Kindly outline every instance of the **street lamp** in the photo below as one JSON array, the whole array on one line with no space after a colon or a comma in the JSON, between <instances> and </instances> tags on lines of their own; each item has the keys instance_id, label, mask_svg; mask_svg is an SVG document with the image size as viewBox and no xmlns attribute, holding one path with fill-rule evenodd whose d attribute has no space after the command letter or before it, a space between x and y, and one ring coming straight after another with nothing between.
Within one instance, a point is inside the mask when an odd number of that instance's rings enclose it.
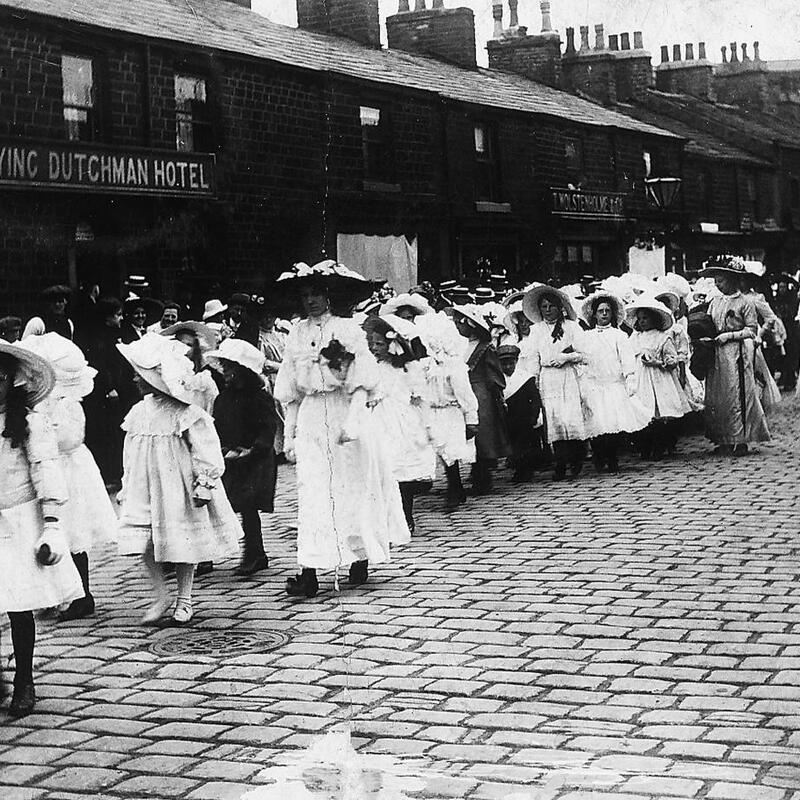
<instances>
[{"instance_id":1,"label":"street lamp","mask_svg":"<svg viewBox=\"0 0 800 800\"><path fill-rule=\"evenodd\" d=\"M664 242L665 270L670 271L671 262L669 257L670 247L670 240L673 230L668 218L668 212L678 197L682 182L681 178L673 177L657 177L645 179L647 196L661 212L663 220L664 232Z\"/></svg>"}]
</instances>

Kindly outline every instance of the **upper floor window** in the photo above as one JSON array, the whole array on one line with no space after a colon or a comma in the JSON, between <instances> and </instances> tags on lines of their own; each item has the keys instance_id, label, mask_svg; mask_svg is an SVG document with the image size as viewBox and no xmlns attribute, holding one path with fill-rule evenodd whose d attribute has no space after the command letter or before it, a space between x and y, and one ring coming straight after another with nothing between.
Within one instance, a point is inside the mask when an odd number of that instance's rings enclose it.
<instances>
[{"instance_id":1,"label":"upper floor window","mask_svg":"<svg viewBox=\"0 0 800 800\"><path fill-rule=\"evenodd\" d=\"M565 158L566 176L568 185L575 187L579 186L584 182L585 174L583 144L581 140L576 138L566 138L565 143L564 152Z\"/></svg>"},{"instance_id":2,"label":"upper floor window","mask_svg":"<svg viewBox=\"0 0 800 800\"><path fill-rule=\"evenodd\" d=\"M704 171L697 174L698 201L700 205L700 210L703 215L704 221L711 221L713 218L713 177L710 171Z\"/></svg>"},{"instance_id":3,"label":"upper floor window","mask_svg":"<svg viewBox=\"0 0 800 800\"><path fill-rule=\"evenodd\" d=\"M761 198L759 190L758 181L756 174L751 173L747 175L746 181L748 198L752 211L753 219L760 222L763 218L763 210L761 206Z\"/></svg>"},{"instance_id":4,"label":"upper floor window","mask_svg":"<svg viewBox=\"0 0 800 800\"><path fill-rule=\"evenodd\" d=\"M393 175L389 129L389 123L386 110L373 106L360 106L359 111L360 119L364 176L367 180L382 181L392 181Z\"/></svg>"},{"instance_id":5,"label":"upper floor window","mask_svg":"<svg viewBox=\"0 0 800 800\"><path fill-rule=\"evenodd\" d=\"M213 148L213 134L208 105L206 80L197 76L175 74L176 139L176 149L183 152L210 152Z\"/></svg>"},{"instance_id":6,"label":"upper floor window","mask_svg":"<svg viewBox=\"0 0 800 800\"><path fill-rule=\"evenodd\" d=\"M495 129L491 125L484 123L479 123L474 126L474 138L476 173L475 185L476 189L476 199L482 201L492 201L496 202L500 200L500 179L496 135Z\"/></svg>"},{"instance_id":7,"label":"upper floor window","mask_svg":"<svg viewBox=\"0 0 800 800\"><path fill-rule=\"evenodd\" d=\"M90 141L96 138L95 92L93 63L91 58L64 54L62 59L63 112L67 137L70 141Z\"/></svg>"}]
</instances>

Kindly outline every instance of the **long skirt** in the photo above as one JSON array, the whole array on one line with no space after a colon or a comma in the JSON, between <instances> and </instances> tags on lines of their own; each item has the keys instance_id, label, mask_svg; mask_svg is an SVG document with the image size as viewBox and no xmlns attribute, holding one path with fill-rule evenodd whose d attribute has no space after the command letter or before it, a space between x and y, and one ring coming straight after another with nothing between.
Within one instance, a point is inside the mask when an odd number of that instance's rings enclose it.
<instances>
[{"instance_id":1,"label":"long skirt","mask_svg":"<svg viewBox=\"0 0 800 800\"><path fill-rule=\"evenodd\" d=\"M358 439L339 444L339 437L348 415L350 396L342 391L304 396L298 411L295 441L298 496L298 563L303 567L331 569L365 559L373 563L388 562L390 557L390 543L401 544L410 542L410 533L404 517L398 485L374 419L365 407L359 417Z\"/></svg>"},{"instance_id":2,"label":"long skirt","mask_svg":"<svg viewBox=\"0 0 800 800\"><path fill-rule=\"evenodd\" d=\"M767 441L771 439L754 374L754 344L751 340L729 342L716 347L714 360L706 379L706 409L705 413L706 433L709 439L717 444L734 445Z\"/></svg>"},{"instance_id":3,"label":"long skirt","mask_svg":"<svg viewBox=\"0 0 800 800\"><path fill-rule=\"evenodd\" d=\"M552 444L557 441L581 441L589 438L590 434L586 419L588 415L582 400L582 391L577 370L572 364L561 367L543 367L540 374L539 387L545 417L548 443Z\"/></svg>"}]
</instances>

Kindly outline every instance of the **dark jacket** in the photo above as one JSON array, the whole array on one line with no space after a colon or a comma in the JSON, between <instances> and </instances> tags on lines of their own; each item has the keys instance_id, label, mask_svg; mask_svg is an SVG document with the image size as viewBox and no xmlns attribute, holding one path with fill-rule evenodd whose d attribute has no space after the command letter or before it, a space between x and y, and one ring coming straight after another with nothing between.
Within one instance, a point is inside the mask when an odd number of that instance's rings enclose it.
<instances>
[{"instance_id":1,"label":"dark jacket","mask_svg":"<svg viewBox=\"0 0 800 800\"><path fill-rule=\"evenodd\" d=\"M507 457L511 451L508 435L505 406L503 400L505 381L494 347L489 342L480 342L467 361L471 386L478 401L479 426L475 440L477 458L492 460Z\"/></svg>"},{"instance_id":2,"label":"dark jacket","mask_svg":"<svg viewBox=\"0 0 800 800\"><path fill-rule=\"evenodd\" d=\"M252 451L240 459L226 459L226 468L222 481L234 511L240 511L253 508L269 512L273 512L276 483L276 458L273 446L278 419L273 398L265 390L247 390L225 387L215 401L213 415L223 452L227 452L236 448L244 448Z\"/></svg>"},{"instance_id":3,"label":"dark jacket","mask_svg":"<svg viewBox=\"0 0 800 800\"><path fill-rule=\"evenodd\" d=\"M506 398L508 428L511 440L515 444L519 441L527 446L530 441L534 436L535 432L534 426L542 412L542 403L535 379L531 377L512 395Z\"/></svg>"}]
</instances>

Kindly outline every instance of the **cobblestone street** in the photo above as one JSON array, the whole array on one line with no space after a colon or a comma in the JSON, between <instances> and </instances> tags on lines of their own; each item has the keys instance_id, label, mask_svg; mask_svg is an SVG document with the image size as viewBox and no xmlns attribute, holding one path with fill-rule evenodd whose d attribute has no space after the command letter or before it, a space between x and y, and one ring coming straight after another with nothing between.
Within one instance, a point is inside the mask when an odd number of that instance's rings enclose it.
<instances>
[{"instance_id":1,"label":"cobblestone street","mask_svg":"<svg viewBox=\"0 0 800 800\"><path fill-rule=\"evenodd\" d=\"M800 554L797 481L800 427L787 406L774 422L775 440L747 459L719 460L699 436L682 441L680 457L659 464L625 461L621 475L586 474L577 481L556 483L540 475L530 487L512 487L502 472L496 497L474 499L448 516L438 489L420 502L417 531L410 546L396 549L393 564L375 569L368 586L336 592L328 574L316 599L296 603L284 595L284 581L295 570L291 468L283 468L269 542L271 570L250 581L232 576L232 562L197 580L195 620L190 630L152 630L137 624L149 596L140 568L134 559L95 558L96 617L62 625L42 619L37 646L37 714L15 723L4 717L0 733L0 795L6 800L93 798L236 798L263 786L263 798L513 798L519 800L638 800L649 797L724 800L798 800L800 796ZM349 730L364 769L345 780L333 767L297 768L295 781L285 777L317 738L333 730ZM11 650L6 624L2 641L4 666Z\"/></svg>"}]
</instances>

